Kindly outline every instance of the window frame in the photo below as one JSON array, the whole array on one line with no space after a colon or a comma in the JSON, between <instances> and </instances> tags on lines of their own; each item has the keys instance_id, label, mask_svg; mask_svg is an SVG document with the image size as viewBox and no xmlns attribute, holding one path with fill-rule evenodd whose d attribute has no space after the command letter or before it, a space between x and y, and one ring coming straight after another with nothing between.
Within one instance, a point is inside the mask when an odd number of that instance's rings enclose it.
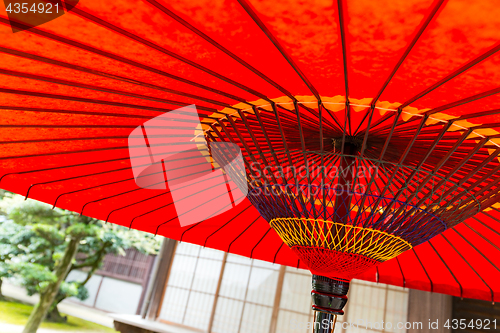
<instances>
[{"instance_id":1,"label":"window frame","mask_svg":"<svg viewBox=\"0 0 500 333\"><path fill-rule=\"evenodd\" d=\"M239 301L243 303L242 312L239 320L239 326L238 331L240 330L245 306L246 303L253 304L270 308L272 312L268 333L277 333L278 322L278 318L280 310L308 316L309 320L313 320L313 311L310 309L308 313L304 313L287 309L281 308L280 305L283 292L283 287L286 274L302 274L287 270L287 266L281 265L278 269L278 277L274 299L272 306L260 304L250 301L233 298L226 296L220 295L221 288L228 257L228 253L224 252L219 273L211 311L209 317L209 321L207 326L207 330L200 329L180 323L173 322L160 318L160 314L163 306L167 288L171 273L175 255L177 251L177 246L180 242L176 242L175 246L171 254L171 258L165 280L163 284L163 294L156 313L156 320L163 323L180 327L191 330L195 332L212 333L216 312L218 302L220 297L231 300ZM370 284L369 287L378 289L385 290L385 294L383 316L385 321L387 313L387 307L388 293L392 285L378 284ZM338 318L338 323L349 322L349 301L345 310L346 315ZM359 282L356 280L351 283L351 289L348 294L351 292L353 286L359 285L363 285L365 281ZM335 330L339 333L346 332L345 328L339 327ZM250 280L250 275L246 286L245 295L245 299L248 292L248 284ZM371 330L380 333L384 333L389 331L373 329ZM200 253L196 256L192 255L187 255L193 257L200 258ZM408 289L404 288L400 292L406 291L408 294ZM392 288L393 292L399 290ZM252 263L249 267L255 267ZM189 293L193 290L189 288ZM409 303L408 299L407 308Z\"/></svg>"}]
</instances>

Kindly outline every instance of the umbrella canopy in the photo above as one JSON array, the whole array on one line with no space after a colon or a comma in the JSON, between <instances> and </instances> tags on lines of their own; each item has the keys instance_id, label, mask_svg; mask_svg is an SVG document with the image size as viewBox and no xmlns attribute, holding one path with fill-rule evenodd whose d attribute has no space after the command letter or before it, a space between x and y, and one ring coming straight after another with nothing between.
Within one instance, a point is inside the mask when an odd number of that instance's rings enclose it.
<instances>
[{"instance_id":1,"label":"umbrella canopy","mask_svg":"<svg viewBox=\"0 0 500 333\"><path fill-rule=\"evenodd\" d=\"M181 227L170 189L148 189L136 185L129 150L129 134L148 120L184 106L195 104L202 124L225 132L223 118L234 128L247 124L254 127L262 121L275 137L286 135L300 150L311 149L342 154L347 142L379 157L383 150L386 162L397 163L402 161L413 167L421 164L474 195L474 203L460 202L462 216L443 211L448 226L468 220L390 260L355 276L363 279L460 296L498 301L500 284L496 278L500 265L499 247L498 175L500 135L499 64L500 10L494 1L469 2L464 0L346 1L164 1L148 0L141 2L123 0L110 2L81 2L66 14L35 28L0 13L0 127L0 187L5 189L96 218L177 239L259 259L302 268L309 267L293 253L248 200L198 224ZM263 134L253 139L248 128L239 143L260 141L267 149L272 146ZM210 206L210 197L195 204L202 209ZM424 177L428 195L433 196L430 180ZM367 205L359 203L358 212ZM447 156L447 164L439 164Z\"/></svg>"}]
</instances>

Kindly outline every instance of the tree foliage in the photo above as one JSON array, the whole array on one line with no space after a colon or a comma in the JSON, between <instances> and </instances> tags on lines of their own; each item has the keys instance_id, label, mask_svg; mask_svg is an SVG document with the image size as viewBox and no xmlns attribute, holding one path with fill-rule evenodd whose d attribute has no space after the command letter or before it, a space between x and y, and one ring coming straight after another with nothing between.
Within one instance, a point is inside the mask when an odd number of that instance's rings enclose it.
<instances>
[{"instance_id":1,"label":"tree foliage","mask_svg":"<svg viewBox=\"0 0 500 333\"><path fill-rule=\"evenodd\" d=\"M43 295L47 288L59 278L56 273L56 268L60 265L67 250L69 239L78 240L76 257L71 263L58 290L54 301L49 310L49 319L62 321L57 310L57 304L66 298L74 296L84 301L89 296L85 285L102 264L104 258L107 254L124 255L127 248L134 248L146 254L156 254L159 249L160 241L158 237L115 225L57 208L53 209L48 205L31 200L24 201L22 197L6 193L0 203L0 225L0 280L7 277L13 278L24 287L30 295L37 293ZM83 281L70 281L66 278L72 270L80 270L86 272L87 276Z\"/></svg>"}]
</instances>

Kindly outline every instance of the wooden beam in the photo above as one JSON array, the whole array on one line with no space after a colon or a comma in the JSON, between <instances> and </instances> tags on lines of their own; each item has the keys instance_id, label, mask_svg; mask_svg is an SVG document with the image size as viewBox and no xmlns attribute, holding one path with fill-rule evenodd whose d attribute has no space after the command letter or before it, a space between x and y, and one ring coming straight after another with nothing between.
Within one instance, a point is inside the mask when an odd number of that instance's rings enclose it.
<instances>
[{"instance_id":1,"label":"wooden beam","mask_svg":"<svg viewBox=\"0 0 500 333\"><path fill-rule=\"evenodd\" d=\"M225 251L222 263L218 281L214 297L214 300L210 317L208 329L207 331L210 332L212 331L213 323L214 323L215 313L219 296L219 294L221 286L225 268L227 260L228 253L226 252Z\"/></svg>"},{"instance_id":2,"label":"wooden beam","mask_svg":"<svg viewBox=\"0 0 500 333\"><path fill-rule=\"evenodd\" d=\"M162 246L158 255L158 267L153 277L151 289L153 291L148 295L146 295L145 303L145 315L147 319L156 320L157 316L160 311L167 279L173 259L175 248L177 241L172 239L164 238Z\"/></svg>"},{"instance_id":3,"label":"wooden beam","mask_svg":"<svg viewBox=\"0 0 500 333\"><path fill-rule=\"evenodd\" d=\"M412 328L408 329L406 333L442 333L452 331L443 327L443 326L447 320L452 318L452 296L416 290L410 290L409 294L408 317L408 322L412 324ZM438 321L438 324L436 328L430 328L428 323L433 323ZM414 326L413 323L422 323L421 327Z\"/></svg>"},{"instance_id":4,"label":"wooden beam","mask_svg":"<svg viewBox=\"0 0 500 333\"><path fill-rule=\"evenodd\" d=\"M274 302L272 315L270 328L269 333L276 333L277 327L277 322L279 313L279 309L281 298L283 286L284 279L286 270L286 266L281 265L279 271L279 273L274 301Z\"/></svg>"}]
</instances>

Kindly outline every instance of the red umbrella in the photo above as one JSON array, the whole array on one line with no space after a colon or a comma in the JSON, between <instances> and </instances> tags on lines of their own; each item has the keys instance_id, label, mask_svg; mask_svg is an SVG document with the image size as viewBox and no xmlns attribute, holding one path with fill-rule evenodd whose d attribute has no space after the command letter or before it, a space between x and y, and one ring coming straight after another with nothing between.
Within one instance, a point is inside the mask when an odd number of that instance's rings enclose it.
<instances>
[{"instance_id":1,"label":"red umbrella","mask_svg":"<svg viewBox=\"0 0 500 333\"><path fill-rule=\"evenodd\" d=\"M172 238L272 262L309 269L324 256L313 251L291 251L268 224L274 219L289 218L281 203L295 201L293 215L320 220L319 212L331 212L323 221L373 223L386 234L413 230L411 241L398 243L400 249L367 261L354 260L356 269L346 268L341 275L460 296L496 301L499 297L498 221L499 119L498 61L500 16L495 2L407 0L367 1L363 0L303 2L287 1L148 1L81 2L68 13L37 27L8 18L5 11L1 18L1 127L0 186L5 189L90 216ZM207 142L230 141L240 147L246 163L254 162L266 166L327 166L343 171L351 165L383 168L382 177L361 181L357 175L336 177L336 184L362 184L367 190L348 196L326 194L322 186L317 194L304 196L298 190L293 197L283 198L283 190L263 199L245 200L218 215L197 224L181 227L170 189L141 188L134 177L128 143L130 133L149 120L192 103L196 106ZM293 184L312 185L324 178L321 172ZM403 230L386 221L405 221L408 216L416 217ZM339 229L338 234L358 235L356 229ZM198 208L212 204L209 194ZM316 271L348 261L346 257ZM285 183L272 179L273 190ZM377 264L405 251L393 259Z\"/></svg>"}]
</instances>

